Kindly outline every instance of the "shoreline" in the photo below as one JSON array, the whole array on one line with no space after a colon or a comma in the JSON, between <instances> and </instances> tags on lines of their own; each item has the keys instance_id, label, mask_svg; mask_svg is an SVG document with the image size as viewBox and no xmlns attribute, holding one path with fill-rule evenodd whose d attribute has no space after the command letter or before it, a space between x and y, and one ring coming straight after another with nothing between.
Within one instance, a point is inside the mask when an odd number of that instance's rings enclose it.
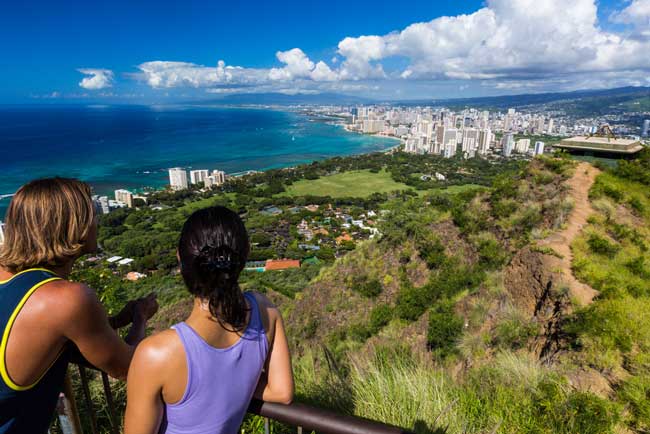
<instances>
[{"instance_id":1,"label":"shoreline","mask_svg":"<svg viewBox=\"0 0 650 434\"><path fill-rule=\"evenodd\" d=\"M227 177L238 178L248 176L254 174L271 170L290 170L295 169L300 166L307 165L314 161L321 161L333 158L342 157L352 157L376 152L387 153L392 153L402 145L403 141L399 138L376 134L378 135L367 135L383 140L391 140L397 142L393 144L386 143L386 147L382 146L382 149L372 150L362 150L359 152L331 154L321 158L310 159L309 161L299 161L287 164L273 167L265 167L258 169L246 169L234 172L226 173ZM111 199L113 199L111 192L118 189L125 189L131 192L135 195L146 196L170 190L168 185L161 186L154 183L147 185L142 185L136 188L116 184L110 191L105 188L98 191L97 187L98 181L81 179L91 185L94 195L103 196L107 196ZM0 194L0 221L4 220L4 216L14 193ZM160 168L156 170L146 169L148 175L157 172L161 174L166 173L169 168L165 169ZM328 124L334 127L342 127L348 133L356 133L347 129L343 123L338 123L332 122ZM289 110L284 110L303 116L308 119L312 119L314 116ZM194 166L181 167L185 170L196 170ZM144 174L143 169L136 169L135 172L139 174ZM278 110L270 108L259 108L269 110Z\"/></svg>"}]
</instances>

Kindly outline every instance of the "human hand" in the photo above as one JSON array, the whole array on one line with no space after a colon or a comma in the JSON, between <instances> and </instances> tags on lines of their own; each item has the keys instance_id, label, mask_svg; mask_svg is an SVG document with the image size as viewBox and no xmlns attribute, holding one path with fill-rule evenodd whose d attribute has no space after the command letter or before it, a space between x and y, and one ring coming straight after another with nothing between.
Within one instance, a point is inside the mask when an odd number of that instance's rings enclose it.
<instances>
[{"instance_id":1,"label":"human hand","mask_svg":"<svg viewBox=\"0 0 650 434\"><path fill-rule=\"evenodd\" d=\"M133 312L134 318L137 318L142 321L147 321L157 312L158 308L157 297L155 293L151 293L147 296L136 300L135 299L133 307Z\"/></svg>"},{"instance_id":2,"label":"human hand","mask_svg":"<svg viewBox=\"0 0 650 434\"><path fill-rule=\"evenodd\" d=\"M114 316L109 319L112 328L117 329L124 327L129 324L133 322L135 300L131 300L123 307L121 311Z\"/></svg>"}]
</instances>

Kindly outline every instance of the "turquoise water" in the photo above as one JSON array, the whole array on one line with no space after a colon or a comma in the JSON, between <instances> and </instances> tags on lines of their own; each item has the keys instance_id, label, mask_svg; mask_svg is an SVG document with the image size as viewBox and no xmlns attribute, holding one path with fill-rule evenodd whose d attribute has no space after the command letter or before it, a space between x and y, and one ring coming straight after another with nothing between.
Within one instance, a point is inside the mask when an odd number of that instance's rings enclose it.
<instances>
[{"instance_id":1,"label":"turquoise water","mask_svg":"<svg viewBox=\"0 0 650 434\"><path fill-rule=\"evenodd\" d=\"M340 155L347 155L384 150L396 145L396 140L366 136L347 132L341 127L313 120L294 112L273 110L171 106L160 107L134 106L0 106L0 195L12 193L27 181L40 177L63 176L79 178L91 184L96 193L112 196L115 188L140 189L147 187L162 187L168 183L167 168L179 166L188 169L221 169L228 173L284 167ZM10 199L0 199L0 219L4 214Z\"/></svg>"}]
</instances>

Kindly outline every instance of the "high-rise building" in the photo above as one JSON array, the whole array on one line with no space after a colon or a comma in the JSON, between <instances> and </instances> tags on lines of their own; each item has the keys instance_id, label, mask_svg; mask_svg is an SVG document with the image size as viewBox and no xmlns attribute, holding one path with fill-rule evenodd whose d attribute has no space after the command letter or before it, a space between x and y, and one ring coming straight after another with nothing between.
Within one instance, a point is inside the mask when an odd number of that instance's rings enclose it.
<instances>
[{"instance_id":1,"label":"high-rise building","mask_svg":"<svg viewBox=\"0 0 650 434\"><path fill-rule=\"evenodd\" d=\"M217 170L213 170L212 173L212 177L213 175L216 179L216 184L219 185L225 183L226 179L226 175L225 171Z\"/></svg>"},{"instance_id":2,"label":"high-rise building","mask_svg":"<svg viewBox=\"0 0 650 434\"><path fill-rule=\"evenodd\" d=\"M478 147L479 134L479 130L472 128L467 128L463 130L462 147L462 151L465 152L475 151Z\"/></svg>"},{"instance_id":3,"label":"high-rise building","mask_svg":"<svg viewBox=\"0 0 650 434\"><path fill-rule=\"evenodd\" d=\"M130 208L133 207L133 194L127 190L121 189L115 191L115 200L118 202L125 204Z\"/></svg>"},{"instance_id":4,"label":"high-rise building","mask_svg":"<svg viewBox=\"0 0 650 434\"><path fill-rule=\"evenodd\" d=\"M513 127L513 123L515 116L516 112L514 108L510 108L504 119L503 128L506 131L510 131Z\"/></svg>"},{"instance_id":5,"label":"high-rise building","mask_svg":"<svg viewBox=\"0 0 650 434\"><path fill-rule=\"evenodd\" d=\"M5 229L5 225L1 220L0 223L0 245L3 244L4 244L5 234L4 236Z\"/></svg>"},{"instance_id":6,"label":"high-rise building","mask_svg":"<svg viewBox=\"0 0 650 434\"><path fill-rule=\"evenodd\" d=\"M187 172L180 168L173 168L169 170L170 185L173 190L180 190L187 189L188 185Z\"/></svg>"},{"instance_id":7,"label":"high-rise building","mask_svg":"<svg viewBox=\"0 0 650 434\"><path fill-rule=\"evenodd\" d=\"M417 151L417 142L413 137L409 138L405 141L405 152L410 153L416 153Z\"/></svg>"},{"instance_id":8,"label":"high-rise building","mask_svg":"<svg viewBox=\"0 0 650 434\"><path fill-rule=\"evenodd\" d=\"M190 172L190 183L194 185L203 182L205 182L205 178L210 175L208 170L193 170L191 171Z\"/></svg>"},{"instance_id":9,"label":"high-rise building","mask_svg":"<svg viewBox=\"0 0 650 434\"><path fill-rule=\"evenodd\" d=\"M368 134L383 132L385 127L385 120L365 119L362 125L362 132Z\"/></svg>"},{"instance_id":10,"label":"high-rise building","mask_svg":"<svg viewBox=\"0 0 650 434\"><path fill-rule=\"evenodd\" d=\"M516 142L515 151L519 153L527 153L530 147L530 139L520 139Z\"/></svg>"},{"instance_id":11,"label":"high-rise building","mask_svg":"<svg viewBox=\"0 0 650 434\"><path fill-rule=\"evenodd\" d=\"M545 146L544 142L539 141L535 143L534 154L535 156L539 155L543 155Z\"/></svg>"},{"instance_id":12,"label":"high-rise building","mask_svg":"<svg viewBox=\"0 0 650 434\"><path fill-rule=\"evenodd\" d=\"M100 196L102 197L98 197L97 202L96 201L98 207L102 214L107 214L111 211L110 210L109 200L107 196Z\"/></svg>"},{"instance_id":13,"label":"high-rise building","mask_svg":"<svg viewBox=\"0 0 650 434\"><path fill-rule=\"evenodd\" d=\"M479 155L486 155L490 148L493 137L490 128L479 131L478 150Z\"/></svg>"},{"instance_id":14,"label":"high-rise building","mask_svg":"<svg viewBox=\"0 0 650 434\"><path fill-rule=\"evenodd\" d=\"M444 158L451 158L455 156L457 151L457 143L455 142L448 142L444 147Z\"/></svg>"},{"instance_id":15,"label":"high-rise building","mask_svg":"<svg viewBox=\"0 0 650 434\"><path fill-rule=\"evenodd\" d=\"M549 119L547 129L547 134L552 135L554 130L554 123L553 119Z\"/></svg>"},{"instance_id":16,"label":"high-rise building","mask_svg":"<svg viewBox=\"0 0 650 434\"><path fill-rule=\"evenodd\" d=\"M643 137L648 137L650 133L650 119L646 119L645 121L644 119L641 135Z\"/></svg>"},{"instance_id":17,"label":"high-rise building","mask_svg":"<svg viewBox=\"0 0 650 434\"><path fill-rule=\"evenodd\" d=\"M509 133L511 134L505 134L501 140L502 148L502 152L503 156L508 157L510 157L512 153L514 146L514 139L513 134Z\"/></svg>"},{"instance_id":18,"label":"high-rise building","mask_svg":"<svg viewBox=\"0 0 650 434\"><path fill-rule=\"evenodd\" d=\"M458 136L459 130L451 128L445 130L443 137L443 141L442 145L445 158L450 158L456 155L458 140Z\"/></svg>"}]
</instances>

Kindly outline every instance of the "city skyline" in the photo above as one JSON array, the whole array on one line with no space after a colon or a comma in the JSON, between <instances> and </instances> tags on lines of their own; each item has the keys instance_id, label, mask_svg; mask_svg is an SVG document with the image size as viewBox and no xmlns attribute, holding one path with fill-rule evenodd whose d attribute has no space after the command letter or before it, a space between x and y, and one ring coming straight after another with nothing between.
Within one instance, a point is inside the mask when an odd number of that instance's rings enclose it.
<instances>
[{"instance_id":1,"label":"city skyline","mask_svg":"<svg viewBox=\"0 0 650 434\"><path fill-rule=\"evenodd\" d=\"M301 94L338 93L388 100L427 98L464 97L650 85L650 61L646 54L650 46L650 0L579 0L569 3L558 0L492 0L461 2L432 2L416 1L397 6L380 2L330 3L326 6L311 6L291 1L270 7L260 2L247 5L212 5L199 1L181 8L171 3L128 5L119 2L110 8L71 3L66 5L12 4L0 20L0 36L14 42L7 48L0 83L0 103L53 102L159 103L213 99L226 95L268 93Z\"/></svg>"}]
</instances>

